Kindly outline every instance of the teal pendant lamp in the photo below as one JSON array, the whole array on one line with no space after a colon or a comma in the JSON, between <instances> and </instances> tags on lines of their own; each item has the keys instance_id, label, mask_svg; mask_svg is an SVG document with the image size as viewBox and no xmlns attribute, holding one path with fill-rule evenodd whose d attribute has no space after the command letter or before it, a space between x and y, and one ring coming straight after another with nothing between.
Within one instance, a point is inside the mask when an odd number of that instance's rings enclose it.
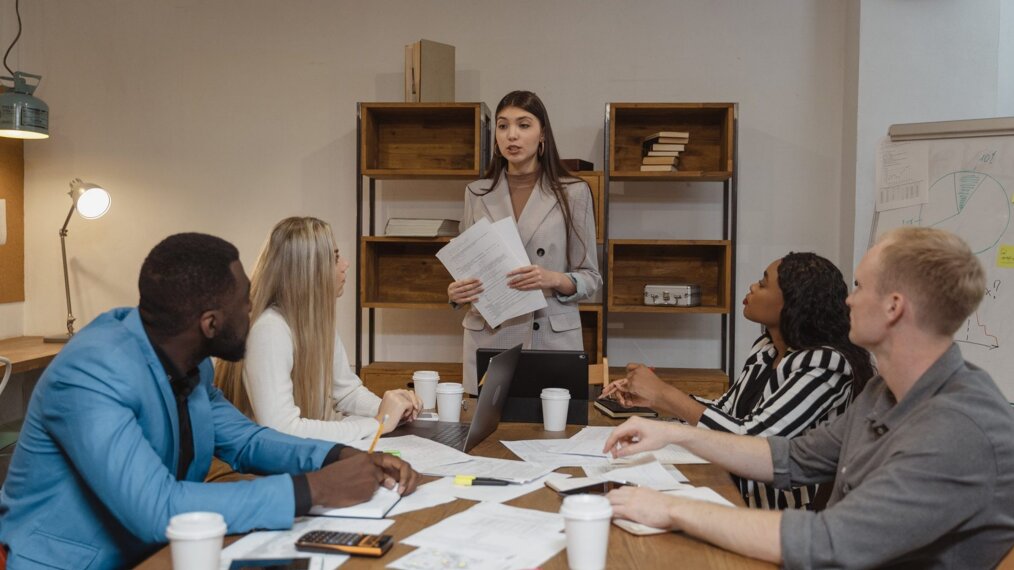
<instances>
[{"instance_id":1,"label":"teal pendant lamp","mask_svg":"<svg viewBox=\"0 0 1014 570\"><path fill-rule=\"evenodd\" d=\"M45 139L49 137L49 109L47 104L34 95L42 76L18 71L13 71L7 63L8 56L20 38L22 29L19 4L21 0L15 0L15 8L18 24L18 33L4 54L3 63L10 76L0 77L0 84L6 88L0 95L0 136L21 139ZM8 86L3 82L9 82Z\"/></svg>"},{"instance_id":2,"label":"teal pendant lamp","mask_svg":"<svg viewBox=\"0 0 1014 570\"><path fill-rule=\"evenodd\" d=\"M13 84L8 90L0 94L0 136L4 137L24 139L45 139L49 137L48 104L33 95L41 76L18 71L13 73L13 77L2 77L0 80L8 80ZM27 78L35 79L35 84L28 84Z\"/></svg>"}]
</instances>

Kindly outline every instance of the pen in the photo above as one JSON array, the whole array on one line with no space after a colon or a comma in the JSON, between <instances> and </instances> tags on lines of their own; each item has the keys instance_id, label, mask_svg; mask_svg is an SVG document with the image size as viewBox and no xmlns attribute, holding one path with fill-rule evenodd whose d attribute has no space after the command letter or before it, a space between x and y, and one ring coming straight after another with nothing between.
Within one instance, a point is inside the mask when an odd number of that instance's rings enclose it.
<instances>
[{"instance_id":1,"label":"pen","mask_svg":"<svg viewBox=\"0 0 1014 570\"><path fill-rule=\"evenodd\" d=\"M466 475L456 475L454 481L454 485L469 486L505 486L509 484L509 482L504 480Z\"/></svg>"},{"instance_id":2,"label":"pen","mask_svg":"<svg viewBox=\"0 0 1014 570\"><path fill-rule=\"evenodd\" d=\"M381 434L384 428L384 424L388 421L390 415L385 414L379 424L378 429L369 448L368 453L372 453L373 452Z\"/></svg>"}]
</instances>

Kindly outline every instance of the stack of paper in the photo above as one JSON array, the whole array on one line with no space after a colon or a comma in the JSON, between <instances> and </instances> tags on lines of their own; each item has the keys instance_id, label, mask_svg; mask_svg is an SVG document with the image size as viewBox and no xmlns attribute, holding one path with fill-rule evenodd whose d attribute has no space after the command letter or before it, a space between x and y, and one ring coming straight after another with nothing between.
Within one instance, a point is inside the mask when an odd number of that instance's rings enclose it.
<instances>
[{"instance_id":1,"label":"stack of paper","mask_svg":"<svg viewBox=\"0 0 1014 570\"><path fill-rule=\"evenodd\" d=\"M509 287L507 274L514 270L531 264L512 218L504 218L494 224L483 218L438 251L436 255L455 280L477 278L482 282L483 292L477 301L473 304L490 326L495 328L506 320L547 307L543 291L520 291Z\"/></svg>"},{"instance_id":2,"label":"stack of paper","mask_svg":"<svg viewBox=\"0 0 1014 570\"><path fill-rule=\"evenodd\" d=\"M386 236L421 237L454 236L458 235L459 222L457 220L441 219L392 218L388 220L385 232Z\"/></svg>"},{"instance_id":3,"label":"stack of paper","mask_svg":"<svg viewBox=\"0 0 1014 570\"><path fill-rule=\"evenodd\" d=\"M403 544L420 548L391 564L387 568L403 569L452 567L457 568L479 568L489 570L504 570L536 567L562 550L566 544L563 519L559 514L519 508L493 503L480 503L474 507L445 519L403 540ZM426 560L442 562L443 566L429 566Z\"/></svg>"}]
</instances>

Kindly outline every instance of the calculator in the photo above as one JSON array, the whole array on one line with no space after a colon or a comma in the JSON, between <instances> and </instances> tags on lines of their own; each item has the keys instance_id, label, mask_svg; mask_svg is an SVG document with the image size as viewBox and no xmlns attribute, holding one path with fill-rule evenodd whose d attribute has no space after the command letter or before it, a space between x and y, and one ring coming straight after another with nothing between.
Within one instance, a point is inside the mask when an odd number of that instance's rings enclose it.
<instances>
[{"instance_id":1,"label":"calculator","mask_svg":"<svg viewBox=\"0 0 1014 570\"><path fill-rule=\"evenodd\" d=\"M301 536L295 543L298 550L322 552L334 554L338 553L361 556L380 557L390 549L394 542L392 535L376 535L350 532L328 531L311 531Z\"/></svg>"}]
</instances>

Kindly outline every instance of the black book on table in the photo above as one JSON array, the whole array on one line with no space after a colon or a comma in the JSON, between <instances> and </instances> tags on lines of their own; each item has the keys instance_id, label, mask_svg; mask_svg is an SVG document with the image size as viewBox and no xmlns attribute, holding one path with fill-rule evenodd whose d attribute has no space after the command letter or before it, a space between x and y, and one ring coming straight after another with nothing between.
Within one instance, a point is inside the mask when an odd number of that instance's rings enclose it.
<instances>
[{"instance_id":1,"label":"black book on table","mask_svg":"<svg viewBox=\"0 0 1014 570\"><path fill-rule=\"evenodd\" d=\"M595 407L604 414L612 418L624 418L636 416L649 417L657 417L657 413L649 408L643 407L625 407L617 401L609 399L598 399L594 401Z\"/></svg>"}]
</instances>

